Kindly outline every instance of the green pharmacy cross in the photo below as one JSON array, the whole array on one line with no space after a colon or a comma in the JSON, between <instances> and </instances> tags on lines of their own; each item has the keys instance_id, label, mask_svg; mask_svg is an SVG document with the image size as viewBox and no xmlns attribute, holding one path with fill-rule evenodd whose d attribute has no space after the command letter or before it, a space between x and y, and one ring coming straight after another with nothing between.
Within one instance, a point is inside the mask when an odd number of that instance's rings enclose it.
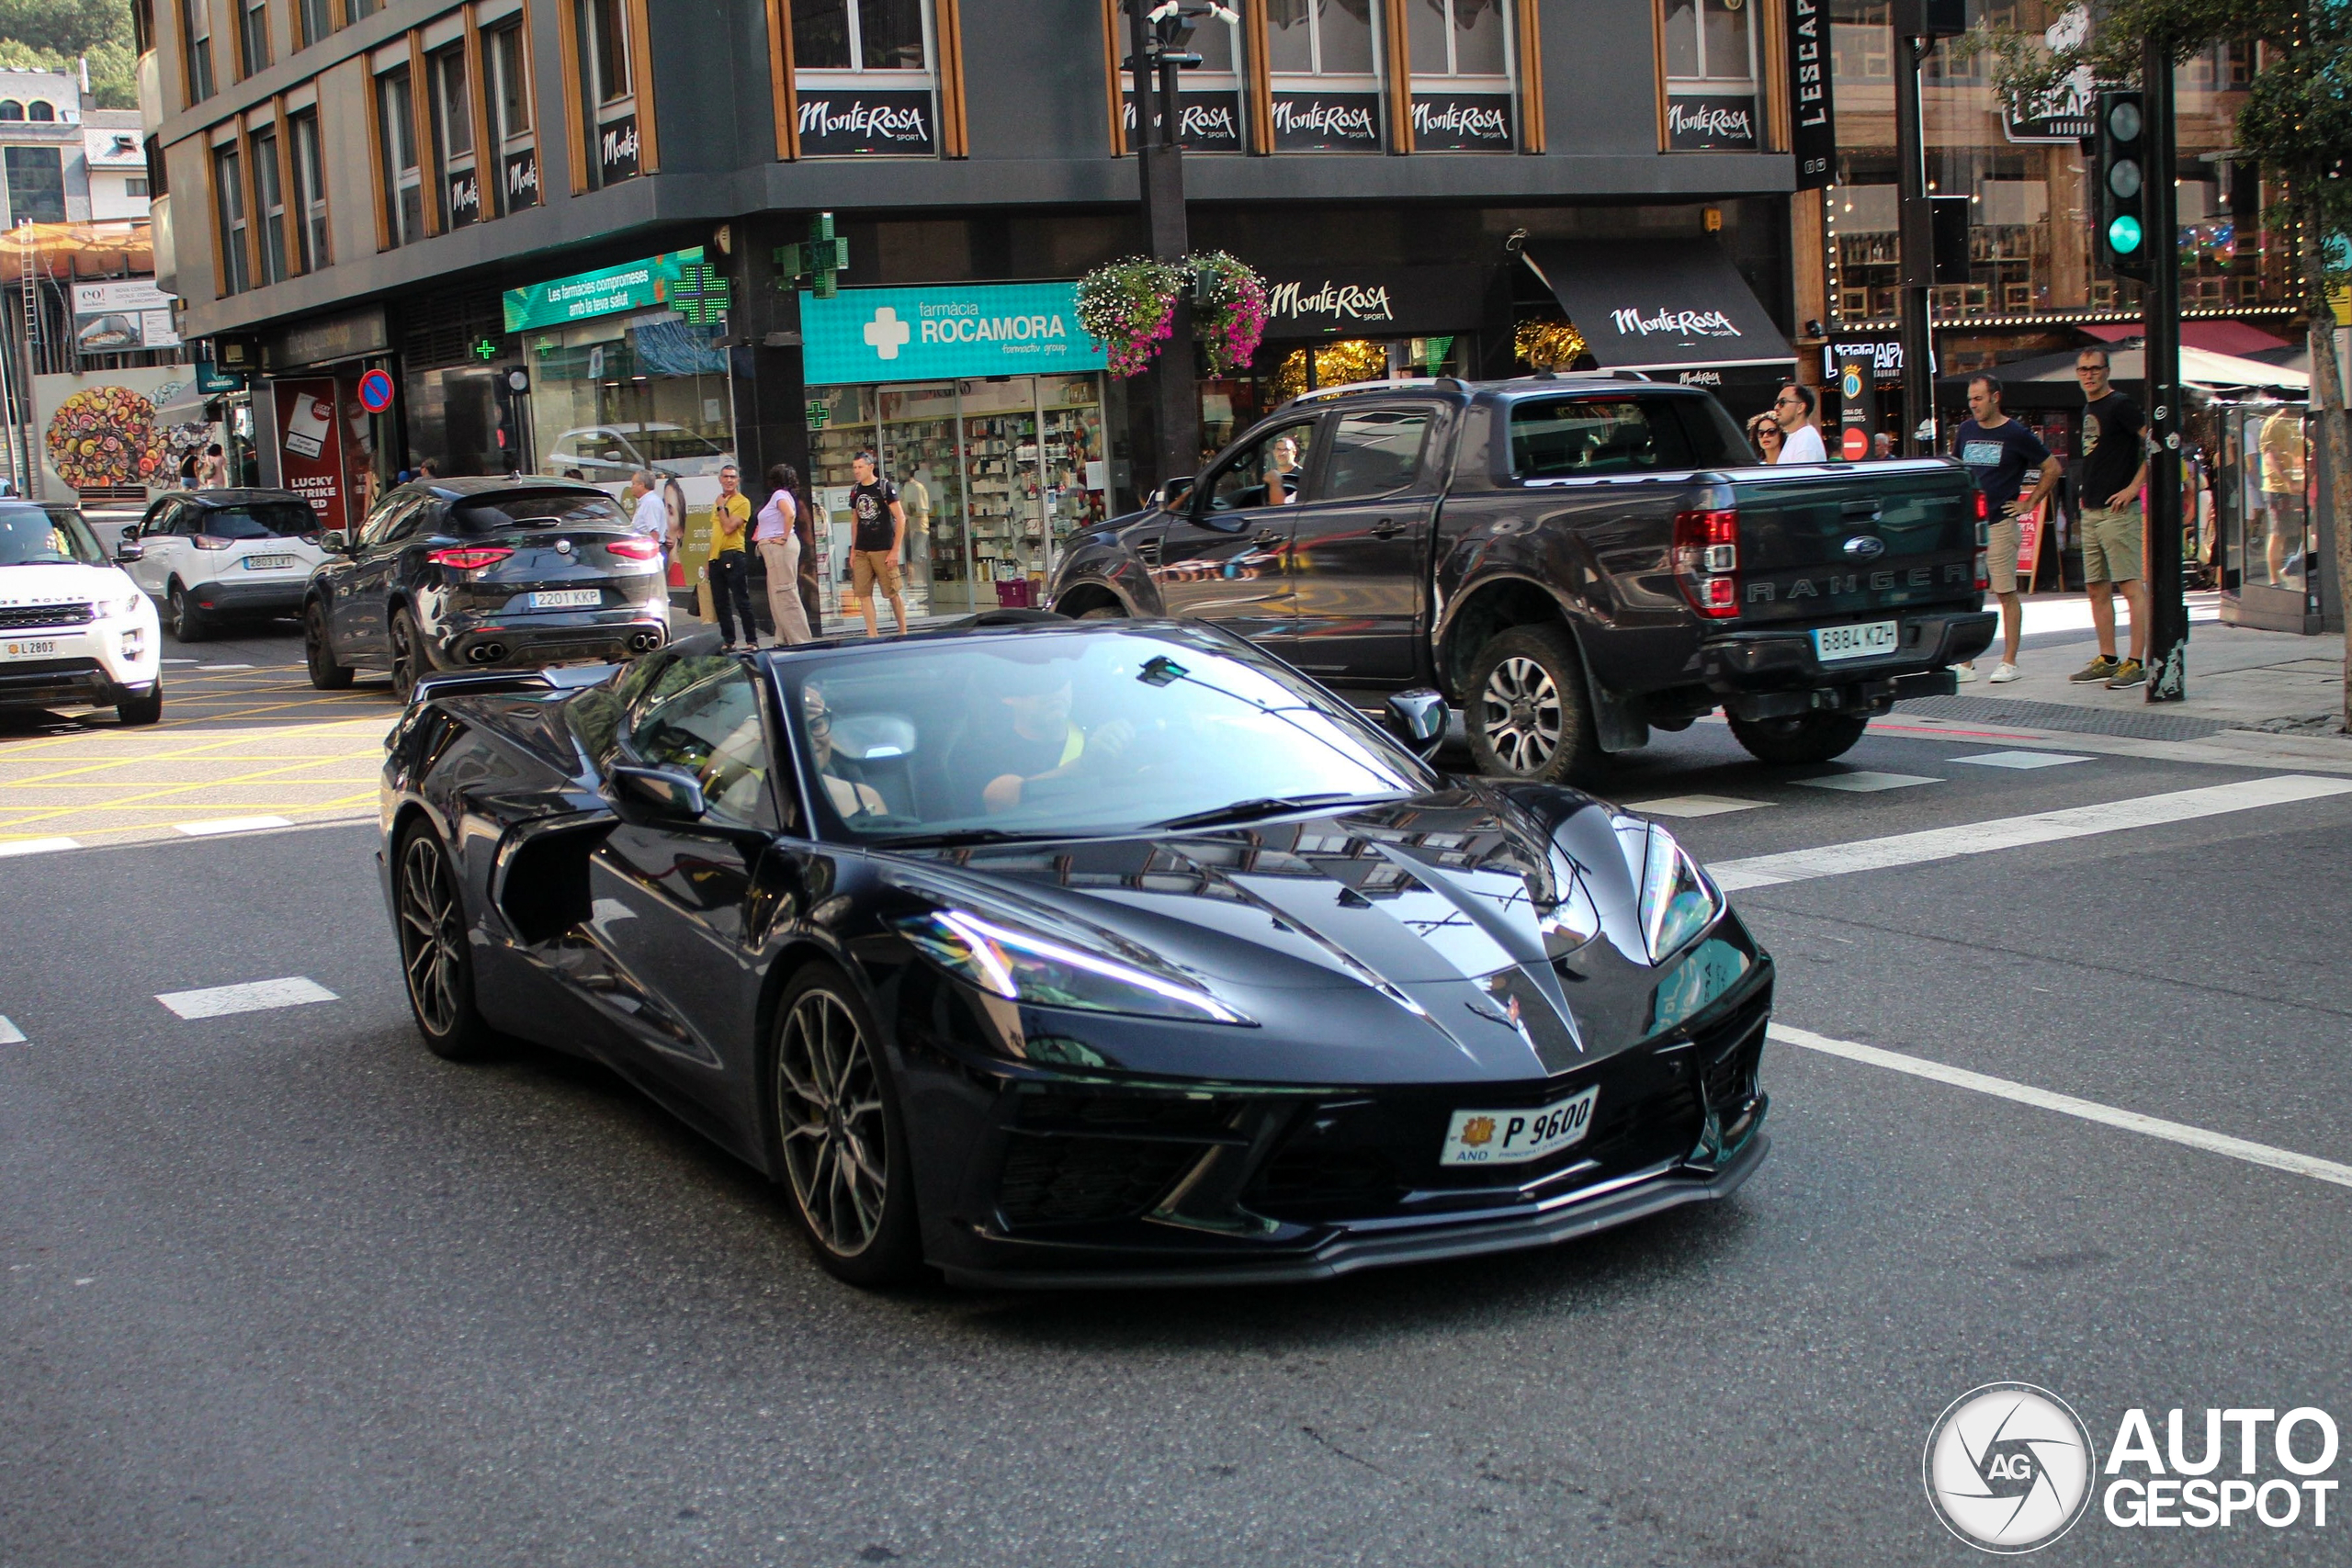
<instances>
[{"instance_id":1,"label":"green pharmacy cross","mask_svg":"<svg viewBox=\"0 0 2352 1568\"><path fill-rule=\"evenodd\" d=\"M811 220L808 241L778 246L774 254L779 288L793 293L805 286L818 299L831 299L837 295L839 275L849 265L847 241L835 235L832 213L821 212Z\"/></svg>"}]
</instances>

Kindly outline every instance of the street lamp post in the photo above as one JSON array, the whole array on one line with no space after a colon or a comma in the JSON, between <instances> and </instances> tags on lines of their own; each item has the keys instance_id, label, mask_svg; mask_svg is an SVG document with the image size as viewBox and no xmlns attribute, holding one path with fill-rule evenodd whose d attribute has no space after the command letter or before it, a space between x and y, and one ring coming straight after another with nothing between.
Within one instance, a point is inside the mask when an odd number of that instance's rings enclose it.
<instances>
[{"instance_id":1,"label":"street lamp post","mask_svg":"<svg viewBox=\"0 0 2352 1568\"><path fill-rule=\"evenodd\" d=\"M1187 47L1199 18L1212 16L1229 23L1233 15L1225 6L1193 0L1126 0L1136 113L1135 139L1146 225L1155 259L1180 263L1190 251L1180 139L1181 70L1202 62ZM1179 294L1168 344L1156 358L1152 372L1159 483L1192 474L1199 464L1199 412L1193 365L1192 302L1189 290Z\"/></svg>"},{"instance_id":2,"label":"street lamp post","mask_svg":"<svg viewBox=\"0 0 2352 1568\"><path fill-rule=\"evenodd\" d=\"M2180 446L2184 413L2179 363L2180 307L2175 184L2176 125L2173 58L2169 40L2149 38L2143 57L2147 251L2150 271L2144 304L2144 365L2147 404L2146 557L2143 577L2151 623L2146 629L2144 700L2153 703L2182 700L2186 695L2186 651L2188 631L2185 596Z\"/></svg>"}]
</instances>

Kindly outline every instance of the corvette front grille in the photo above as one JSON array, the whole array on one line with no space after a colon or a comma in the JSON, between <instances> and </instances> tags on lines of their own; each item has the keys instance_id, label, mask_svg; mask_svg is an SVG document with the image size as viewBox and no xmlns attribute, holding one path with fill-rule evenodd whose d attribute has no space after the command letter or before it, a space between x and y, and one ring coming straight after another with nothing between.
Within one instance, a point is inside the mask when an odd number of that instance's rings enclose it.
<instances>
[{"instance_id":1,"label":"corvette front grille","mask_svg":"<svg viewBox=\"0 0 2352 1568\"><path fill-rule=\"evenodd\" d=\"M1136 1217L1152 1207L1170 1185L1201 1156L1203 1145L1156 1140L1016 1134L1011 1139L999 1184L999 1209L1008 1226L1114 1221Z\"/></svg>"}]
</instances>

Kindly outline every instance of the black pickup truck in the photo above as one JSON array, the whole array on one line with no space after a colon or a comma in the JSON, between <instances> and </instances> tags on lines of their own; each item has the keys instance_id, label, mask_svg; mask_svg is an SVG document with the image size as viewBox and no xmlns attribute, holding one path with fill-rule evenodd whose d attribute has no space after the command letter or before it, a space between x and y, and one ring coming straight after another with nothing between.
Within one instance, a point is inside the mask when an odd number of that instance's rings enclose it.
<instances>
[{"instance_id":1,"label":"black pickup truck","mask_svg":"<svg viewBox=\"0 0 2352 1568\"><path fill-rule=\"evenodd\" d=\"M1607 753L1626 751L1721 707L1741 744L1768 762L1816 762L1842 754L1895 699L1951 692L1950 668L1989 644L1996 618L1983 609L1984 520L1963 468L1939 460L1768 468L1758 464L1732 418L1705 392L1637 379L1573 375L1474 384L1450 378L1338 389L1296 399L1248 431L1193 480L1162 487L1160 503L1074 538L1053 581L1051 606L1068 615L1198 616L1246 636L1331 686L1365 694L1432 684L1461 708L1481 772L1547 782L1589 779Z\"/></svg>"}]
</instances>

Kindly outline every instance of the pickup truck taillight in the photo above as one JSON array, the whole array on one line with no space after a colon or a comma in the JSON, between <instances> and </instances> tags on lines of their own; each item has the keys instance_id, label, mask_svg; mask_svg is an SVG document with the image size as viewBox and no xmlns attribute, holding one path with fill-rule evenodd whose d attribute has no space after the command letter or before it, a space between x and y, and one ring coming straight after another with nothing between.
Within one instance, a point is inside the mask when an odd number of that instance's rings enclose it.
<instances>
[{"instance_id":1,"label":"pickup truck taillight","mask_svg":"<svg viewBox=\"0 0 2352 1568\"><path fill-rule=\"evenodd\" d=\"M1673 559L1677 580L1687 599L1703 616L1727 618L1737 615L1737 512L1727 509L1688 511L1679 513L1675 520Z\"/></svg>"}]
</instances>

